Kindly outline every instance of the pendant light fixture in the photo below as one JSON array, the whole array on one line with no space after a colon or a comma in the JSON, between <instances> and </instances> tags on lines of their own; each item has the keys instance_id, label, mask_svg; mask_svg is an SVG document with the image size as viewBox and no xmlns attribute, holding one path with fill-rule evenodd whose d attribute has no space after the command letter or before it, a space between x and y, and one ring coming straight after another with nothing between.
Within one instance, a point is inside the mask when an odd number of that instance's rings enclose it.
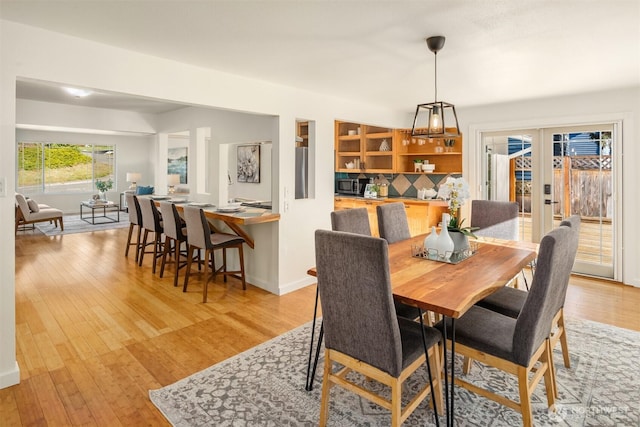
<instances>
[{"instance_id":1,"label":"pendant light fixture","mask_svg":"<svg viewBox=\"0 0 640 427\"><path fill-rule=\"evenodd\" d=\"M434 102L417 105L412 130L412 137L417 138L427 138L458 137L460 133L457 116L454 105L437 100L437 53L443 48L445 41L445 36L434 36L426 39L427 46L434 54L434 79L435 93Z\"/></svg>"}]
</instances>

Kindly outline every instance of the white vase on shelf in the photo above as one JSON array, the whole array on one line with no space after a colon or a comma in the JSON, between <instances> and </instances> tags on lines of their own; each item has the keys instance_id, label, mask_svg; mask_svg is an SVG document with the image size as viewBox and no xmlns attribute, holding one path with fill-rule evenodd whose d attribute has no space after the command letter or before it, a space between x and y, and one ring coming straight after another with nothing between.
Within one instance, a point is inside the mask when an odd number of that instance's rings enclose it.
<instances>
[{"instance_id":1,"label":"white vase on shelf","mask_svg":"<svg viewBox=\"0 0 640 427\"><path fill-rule=\"evenodd\" d=\"M437 250L437 246L438 234L435 226L433 226L430 234L425 238L424 242L424 246L427 256L429 256L429 250Z\"/></svg>"},{"instance_id":2,"label":"white vase on shelf","mask_svg":"<svg viewBox=\"0 0 640 427\"><path fill-rule=\"evenodd\" d=\"M450 220L450 215L447 213L442 213L442 225L440 234L437 239L436 246L438 253L439 257L449 260L451 256L454 249L454 243L450 236L448 232L447 226Z\"/></svg>"}]
</instances>

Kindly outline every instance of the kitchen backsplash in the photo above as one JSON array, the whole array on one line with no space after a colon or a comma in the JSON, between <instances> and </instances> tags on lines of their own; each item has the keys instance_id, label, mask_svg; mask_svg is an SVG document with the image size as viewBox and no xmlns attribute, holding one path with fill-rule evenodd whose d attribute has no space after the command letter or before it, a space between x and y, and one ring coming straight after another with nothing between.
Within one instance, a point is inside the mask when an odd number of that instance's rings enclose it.
<instances>
[{"instance_id":1,"label":"kitchen backsplash","mask_svg":"<svg viewBox=\"0 0 640 427\"><path fill-rule=\"evenodd\" d=\"M389 186L388 197L408 197L413 198L417 197L417 190L424 188L429 189L433 188L437 190L440 183L445 181L448 176L457 177L461 175L455 174L381 174L358 173L335 173L335 179L354 178L373 178L375 184L386 184Z\"/></svg>"}]
</instances>

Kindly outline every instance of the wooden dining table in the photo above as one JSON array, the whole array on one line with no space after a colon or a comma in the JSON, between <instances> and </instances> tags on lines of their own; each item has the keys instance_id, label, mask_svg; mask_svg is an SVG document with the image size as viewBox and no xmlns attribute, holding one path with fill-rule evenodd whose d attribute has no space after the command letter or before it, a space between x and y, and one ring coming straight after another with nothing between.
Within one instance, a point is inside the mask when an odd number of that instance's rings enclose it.
<instances>
[{"instance_id":1,"label":"wooden dining table","mask_svg":"<svg viewBox=\"0 0 640 427\"><path fill-rule=\"evenodd\" d=\"M390 277L394 299L407 304L451 318L454 326L451 341L452 358L450 374L445 375L447 425L453 425L454 406L453 401L454 390L455 346L455 319L459 318L478 301L511 282L524 268L536 258L536 245L528 242L508 241L490 239L473 242L476 249L472 256L456 264L453 264L412 256L412 247L422 246L426 235L420 235L409 239L389 244L389 255ZM308 270L308 275L317 276L315 267ZM451 376L451 387L448 393L448 380ZM444 365L447 370L446 351Z\"/></svg>"}]
</instances>

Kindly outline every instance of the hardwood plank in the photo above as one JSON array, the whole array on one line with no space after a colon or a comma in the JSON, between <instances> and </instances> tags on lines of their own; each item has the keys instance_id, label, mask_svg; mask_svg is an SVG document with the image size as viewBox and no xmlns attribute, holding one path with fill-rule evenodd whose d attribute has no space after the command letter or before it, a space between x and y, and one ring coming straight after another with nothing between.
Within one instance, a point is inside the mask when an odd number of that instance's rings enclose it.
<instances>
[{"instance_id":1,"label":"hardwood plank","mask_svg":"<svg viewBox=\"0 0 640 427\"><path fill-rule=\"evenodd\" d=\"M250 285L244 292L233 278L226 284L220 279L209 284L209 303L201 304L204 275L192 276L187 294L174 285L171 273L161 279L152 273L148 263L138 268L132 256L124 257L127 229L50 237L33 233L20 233L16 240L16 311L17 359L21 369L22 383L0 391L0 425L169 425L148 399L148 391L169 384L305 323L311 319L315 295L315 285L282 296L276 296ZM598 280L572 277L565 307L565 316L586 318L640 331L640 289Z\"/></svg>"}]
</instances>

